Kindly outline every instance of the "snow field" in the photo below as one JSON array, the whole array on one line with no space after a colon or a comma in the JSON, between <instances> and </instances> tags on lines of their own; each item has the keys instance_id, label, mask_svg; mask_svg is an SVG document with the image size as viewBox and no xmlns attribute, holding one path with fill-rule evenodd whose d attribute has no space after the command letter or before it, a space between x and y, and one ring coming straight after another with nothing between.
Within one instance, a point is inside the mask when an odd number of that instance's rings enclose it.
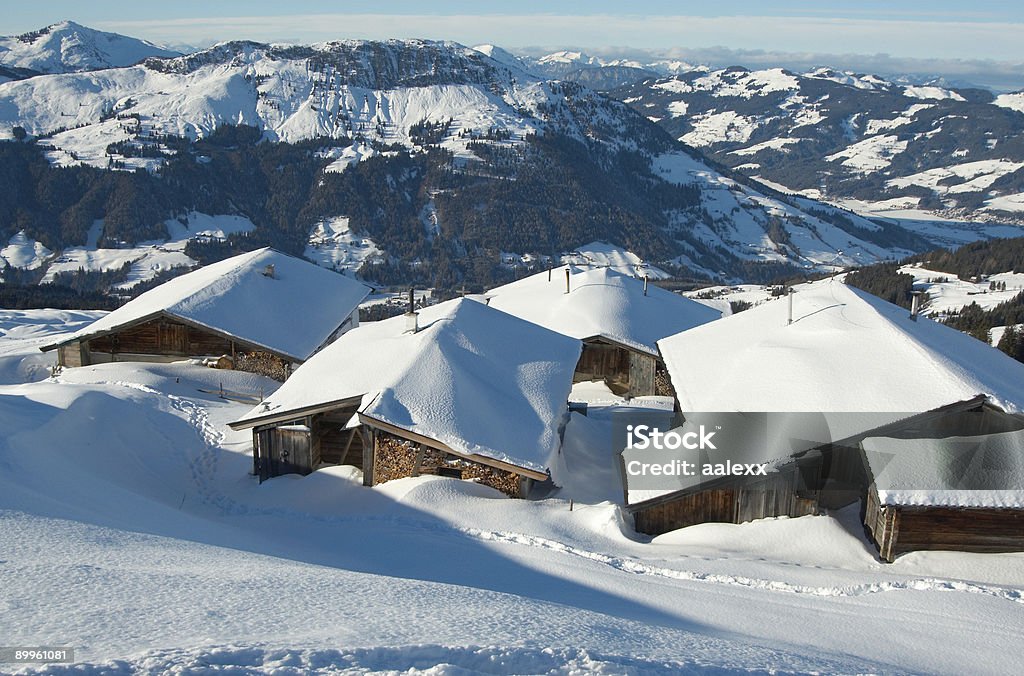
<instances>
[{"instance_id":1,"label":"snow field","mask_svg":"<svg viewBox=\"0 0 1024 676\"><path fill-rule=\"evenodd\" d=\"M304 478L285 475L258 486L251 476L250 436L225 427L250 407L217 397L217 389L269 393L276 384L256 376L192 366L120 363L66 370L55 380L0 388L0 621L0 632L15 643L69 643L78 648L78 673L227 669L276 673L367 671L534 673L675 673L691 671L850 672L913 671L995 673L1021 670L1023 555L916 553L884 566L865 542L855 514L770 520L740 525L706 524L652 540L634 534L612 500L613 479L600 467L611 454L601 400L608 394L581 388L572 395L596 402L586 419L574 414L563 453L566 466L580 472L580 482L543 501L512 500L471 482L423 476L365 489L355 468L329 467ZM33 335L10 316L8 333ZM60 317L49 317L49 330L59 329Z\"/></svg>"}]
</instances>

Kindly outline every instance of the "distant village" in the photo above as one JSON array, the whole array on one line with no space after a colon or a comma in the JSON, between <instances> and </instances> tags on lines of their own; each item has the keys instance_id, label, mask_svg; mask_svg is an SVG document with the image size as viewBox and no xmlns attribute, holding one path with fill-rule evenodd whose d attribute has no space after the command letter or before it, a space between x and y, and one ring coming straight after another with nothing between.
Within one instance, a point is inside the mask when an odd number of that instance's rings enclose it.
<instances>
[{"instance_id":1,"label":"distant village","mask_svg":"<svg viewBox=\"0 0 1024 676\"><path fill-rule=\"evenodd\" d=\"M617 487L615 498L637 532L651 536L705 522L740 523L760 518L811 516L859 503L865 531L883 562L915 550L1024 551L1024 366L987 344L831 278L800 285L770 301L734 315L719 302L700 302L656 286L652 279L582 262L554 268L487 291L423 307L410 292L404 315L361 324L358 309L372 290L358 281L272 249L260 249L206 266L155 287L84 328L42 349L56 352L58 369L125 361L167 362L189 359L201 366L255 372L282 383L229 426L252 432L252 480L261 482L286 474L309 474L325 466L350 465L361 470L365 487L423 474L475 481L522 500L555 497L568 482L593 481ZM615 445L614 425L633 416L684 427L697 425L708 412L773 416L786 432L751 440L744 457L769 471L721 476L653 489L634 484ZM607 444L606 462L584 477L567 449ZM806 433L808 415L824 433Z\"/></svg>"}]
</instances>

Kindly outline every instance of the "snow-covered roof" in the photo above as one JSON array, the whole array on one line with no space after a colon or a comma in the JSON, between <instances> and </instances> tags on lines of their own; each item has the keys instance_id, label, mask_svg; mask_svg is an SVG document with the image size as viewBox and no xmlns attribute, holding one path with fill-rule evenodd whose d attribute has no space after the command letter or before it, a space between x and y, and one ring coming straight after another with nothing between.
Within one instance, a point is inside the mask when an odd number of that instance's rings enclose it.
<instances>
[{"instance_id":1,"label":"snow-covered roof","mask_svg":"<svg viewBox=\"0 0 1024 676\"><path fill-rule=\"evenodd\" d=\"M1024 409L1024 365L974 338L923 317L911 321L908 311L834 279L797 286L793 301L793 325L787 325L787 298L777 300L659 341L682 411L902 412L907 414L928 411L984 393L992 403L1012 412Z\"/></svg>"},{"instance_id":2,"label":"snow-covered roof","mask_svg":"<svg viewBox=\"0 0 1024 676\"><path fill-rule=\"evenodd\" d=\"M915 439L872 437L862 441L881 504L968 507L1024 508L1024 430L977 436L956 436L938 439L921 438Z\"/></svg>"},{"instance_id":3,"label":"snow-covered roof","mask_svg":"<svg viewBox=\"0 0 1024 676\"><path fill-rule=\"evenodd\" d=\"M547 470L560 445L559 429L567 416L567 402L581 348L579 342L468 299L456 299L419 311L419 332L407 331L405 316L363 324L344 335L300 367L280 389L232 426L251 426L272 417L360 397L360 414L438 441L458 453L483 456L541 472Z\"/></svg>"},{"instance_id":4,"label":"snow-covered roof","mask_svg":"<svg viewBox=\"0 0 1024 676\"><path fill-rule=\"evenodd\" d=\"M269 248L263 248L208 265L171 280L146 292L92 324L63 339L61 344L110 332L160 314L166 314L299 361L309 358L356 309L369 292L369 288L355 280ZM263 274L269 265L274 265L273 277Z\"/></svg>"},{"instance_id":5,"label":"snow-covered roof","mask_svg":"<svg viewBox=\"0 0 1024 676\"><path fill-rule=\"evenodd\" d=\"M649 354L658 355L657 340L718 319L722 316L718 311L650 284L645 297L643 280L630 277L606 268L584 269L568 266L537 274L491 290L484 295L490 306L571 337L582 339L601 337ZM570 270L569 293L566 293L566 269Z\"/></svg>"}]
</instances>

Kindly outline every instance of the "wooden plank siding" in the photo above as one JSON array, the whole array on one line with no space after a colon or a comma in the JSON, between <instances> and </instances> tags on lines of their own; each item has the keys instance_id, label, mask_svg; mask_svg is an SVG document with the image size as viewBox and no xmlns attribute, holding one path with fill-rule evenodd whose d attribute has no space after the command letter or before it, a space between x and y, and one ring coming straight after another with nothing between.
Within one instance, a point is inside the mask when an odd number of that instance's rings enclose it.
<instances>
[{"instance_id":1,"label":"wooden plank siding","mask_svg":"<svg viewBox=\"0 0 1024 676\"><path fill-rule=\"evenodd\" d=\"M355 412L355 405L343 408L304 416L283 422L253 427L254 471L262 481L275 476L292 473L307 475L323 465L347 464L363 469L363 441L357 429L344 429L345 425Z\"/></svg>"},{"instance_id":2,"label":"wooden plank siding","mask_svg":"<svg viewBox=\"0 0 1024 676\"><path fill-rule=\"evenodd\" d=\"M84 354L84 349L82 343L78 341L74 341L58 347L58 365L66 367L80 367L88 364L87 360Z\"/></svg>"},{"instance_id":3,"label":"wooden plank siding","mask_svg":"<svg viewBox=\"0 0 1024 676\"><path fill-rule=\"evenodd\" d=\"M231 355L234 349L234 342L222 336L164 317L159 317L88 341L90 351L115 355L119 354L130 355L135 354L175 356L173 357Z\"/></svg>"},{"instance_id":4,"label":"wooden plank siding","mask_svg":"<svg viewBox=\"0 0 1024 676\"><path fill-rule=\"evenodd\" d=\"M67 366L129 361L150 362L171 362L191 357L196 358L230 356L232 369L258 373L284 382L291 373L292 358L278 354L268 349L226 336L212 330L159 313L141 321L83 341L81 363L74 363L67 348L72 344L57 347Z\"/></svg>"},{"instance_id":5,"label":"wooden plank siding","mask_svg":"<svg viewBox=\"0 0 1024 676\"><path fill-rule=\"evenodd\" d=\"M291 473L308 474L319 464L312 445L309 427L302 425L292 425L260 429L254 428L254 472L259 478L261 482L269 478Z\"/></svg>"},{"instance_id":6,"label":"wooden plank siding","mask_svg":"<svg viewBox=\"0 0 1024 676\"><path fill-rule=\"evenodd\" d=\"M345 429L345 425L356 412L356 407L352 406L347 408L316 414L311 417L312 442L321 463L329 465L351 465L363 470L362 439L356 428Z\"/></svg>"},{"instance_id":7,"label":"wooden plank siding","mask_svg":"<svg viewBox=\"0 0 1024 676\"><path fill-rule=\"evenodd\" d=\"M727 482L705 488L673 494L628 506L627 511L632 514L636 531L651 535L656 535L705 522L740 523L762 518L783 516L796 517L818 513L818 492L806 490L802 472L806 472L808 463L795 463L765 477L754 480Z\"/></svg>"},{"instance_id":8,"label":"wooden plank siding","mask_svg":"<svg viewBox=\"0 0 1024 676\"><path fill-rule=\"evenodd\" d=\"M628 347L600 337L584 339L581 355L574 374L574 382L583 382L597 380L603 380L616 395L641 396L657 394L656 373L661 363L658 357Z\"/></svg>"},{"instance_id":9,"label":"wooden plank siding","mask_svg":"<svg viewBox=\"0 0 1024 676\"><path fill-rule=\"evenodd\" d=\"M898 555L918 550L938 550L989 553L1024 551L1024 509L890 505L880 504L877 488L872 484L866 493L863 505L863 518L866 532L876 547L883 562L893 562Z\"/></svg>"}]
</instances>

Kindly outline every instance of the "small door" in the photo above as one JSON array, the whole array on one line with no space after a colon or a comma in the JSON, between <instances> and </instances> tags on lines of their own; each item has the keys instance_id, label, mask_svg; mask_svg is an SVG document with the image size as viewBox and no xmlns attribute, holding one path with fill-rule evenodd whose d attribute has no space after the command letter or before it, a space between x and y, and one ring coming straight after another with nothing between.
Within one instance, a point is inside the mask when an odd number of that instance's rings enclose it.
<instances>
[{"instance_id":1,"label":"small door","mask_svg":"<svg viewBox=\"0 0 1024 676\"><path fill-rule=\"evenodd\" d=\"M261 483L269 478L291 473L308 474L314 469L311 453L311 435L308 427L295 425L284 427L274 428L258 431L254 439L254 453L255 471Z\"/></svg>"},{"instance_id":2,"label":"small door","mask_svg":"<svg viewBox=\"0 0 1024 676\"><path fill-rule=\"evenodd\" d=\"M168 322L160 322L158 326L158 333L159 349L161 353L168 354L178 354L185 355L187 352L187 329L184 325Z\"/></svg>"}]
</instances>

